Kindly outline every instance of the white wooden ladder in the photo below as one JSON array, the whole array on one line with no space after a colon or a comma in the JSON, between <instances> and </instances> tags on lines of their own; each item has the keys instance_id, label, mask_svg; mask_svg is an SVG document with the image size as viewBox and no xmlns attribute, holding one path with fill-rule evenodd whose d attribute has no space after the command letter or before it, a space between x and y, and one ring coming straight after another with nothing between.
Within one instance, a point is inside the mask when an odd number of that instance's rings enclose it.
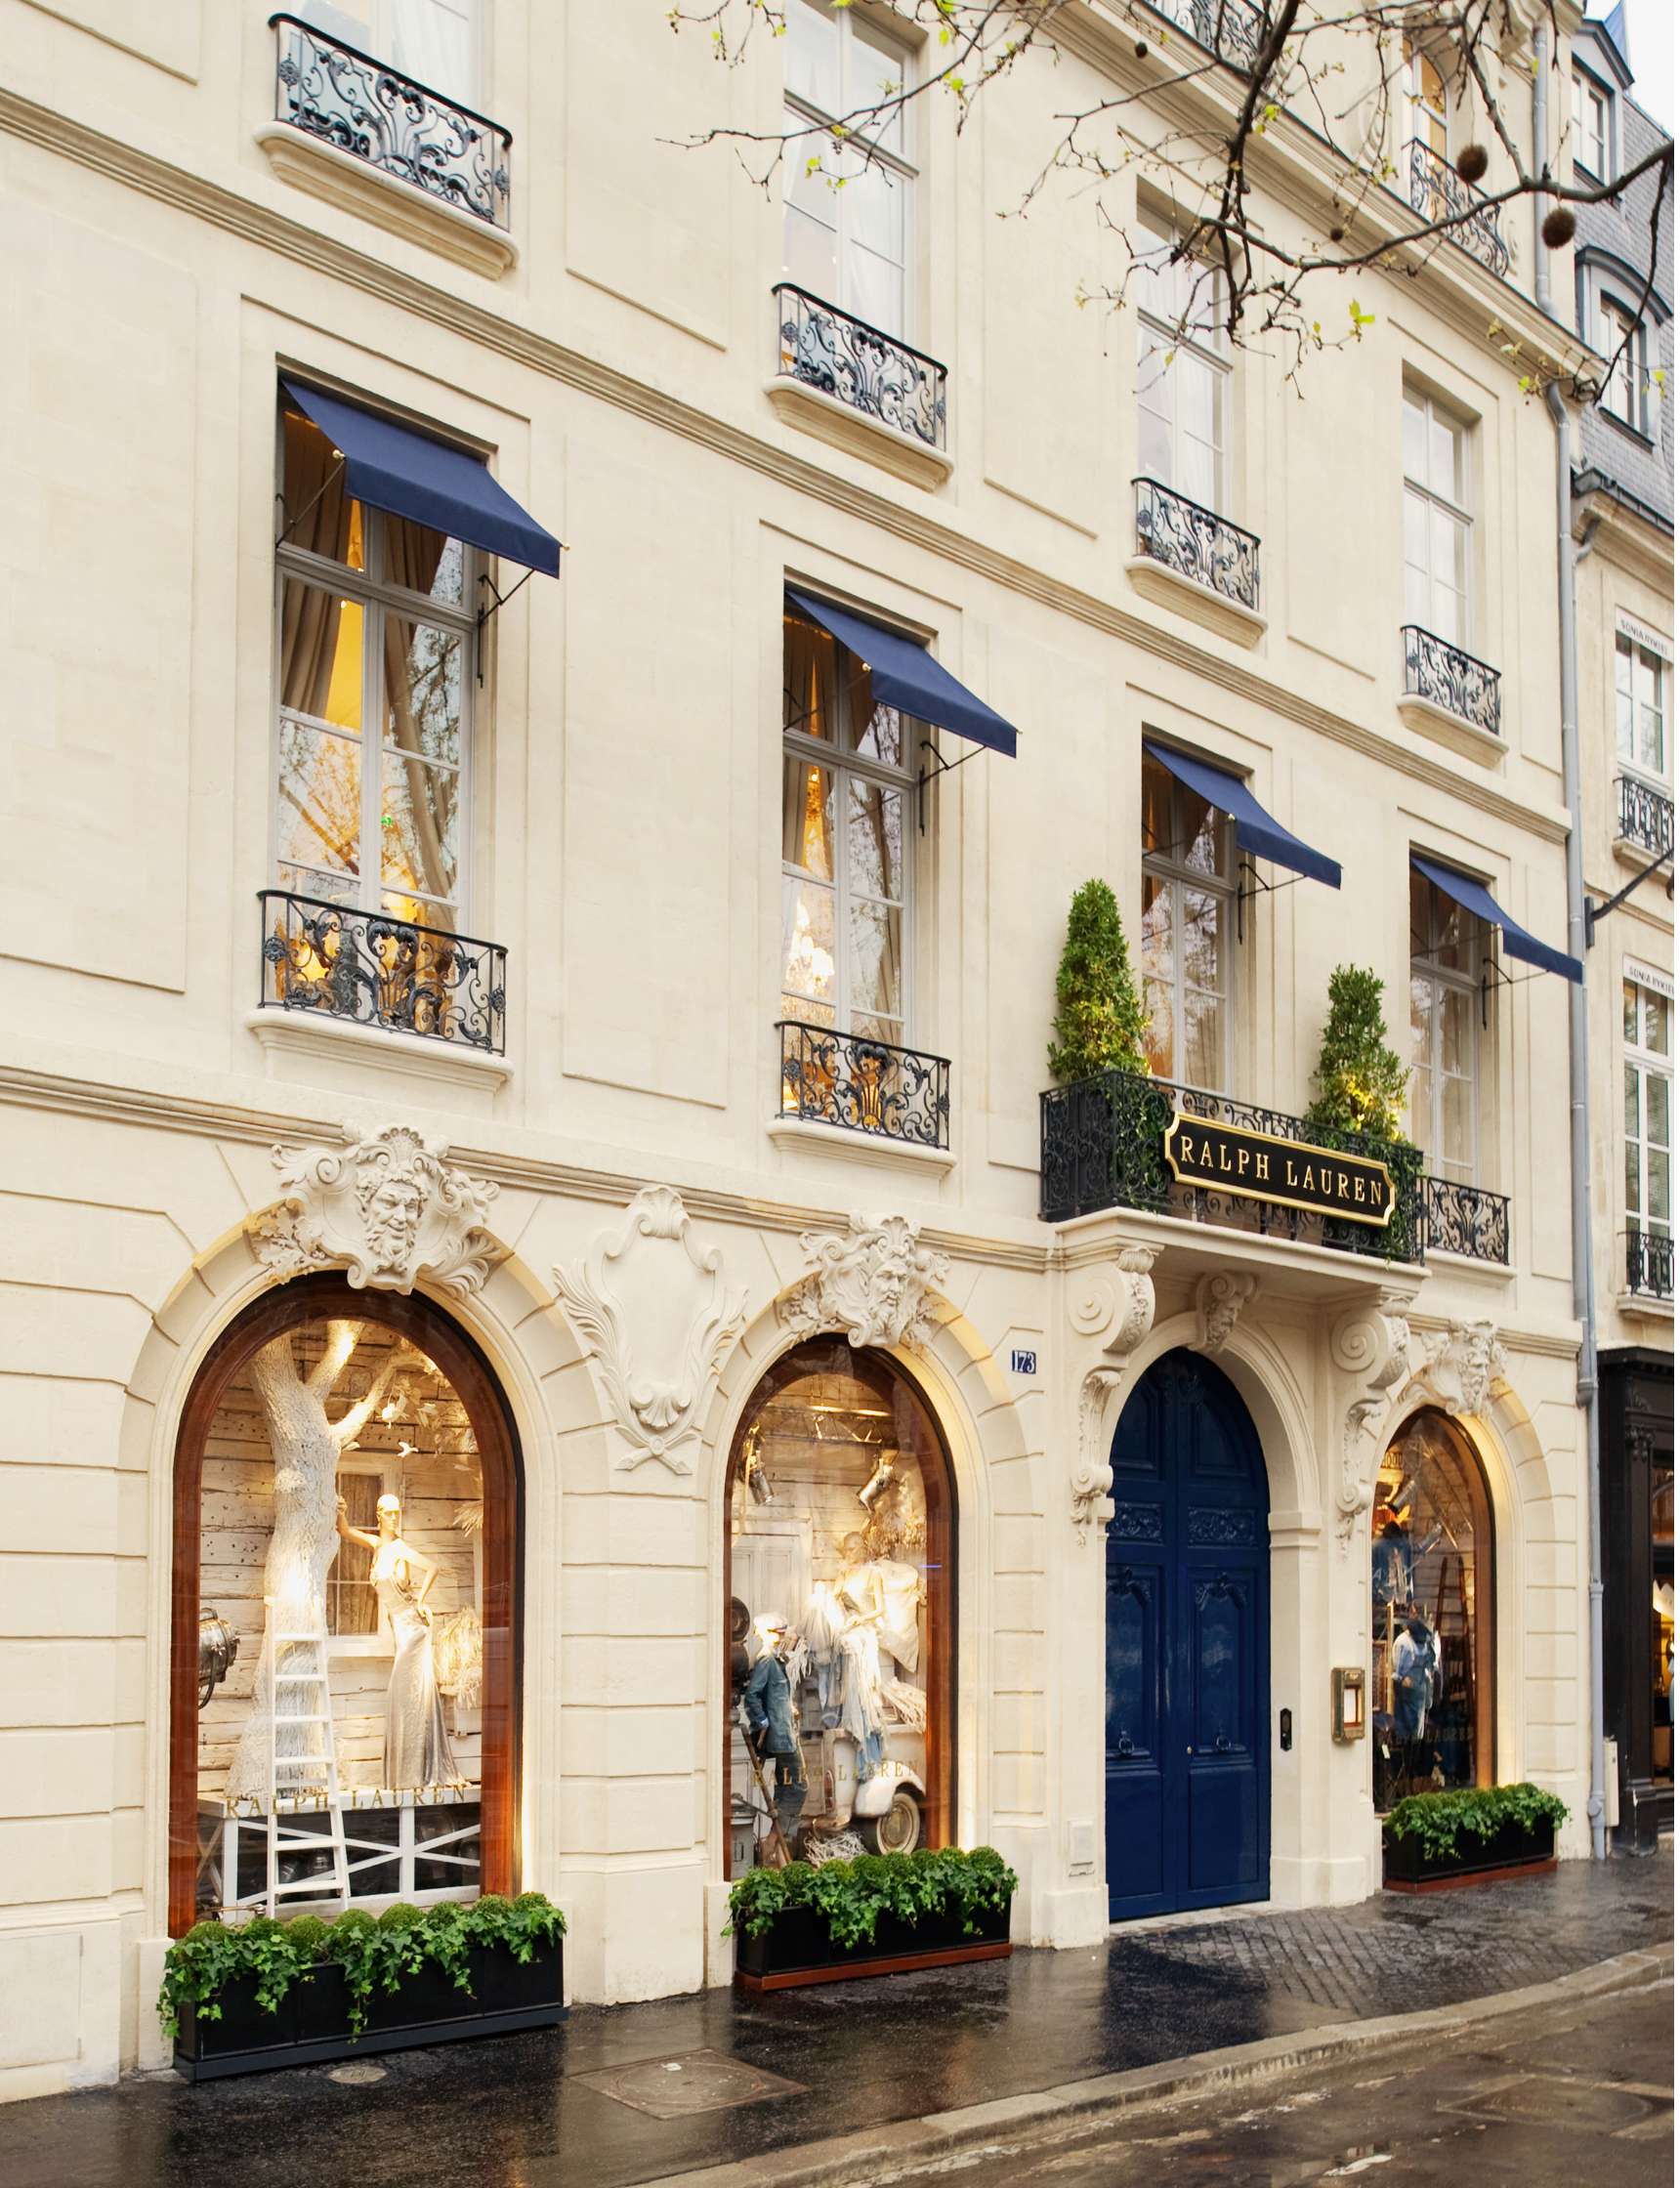
<instances>
[{"instance_id":1,"label":"white wooden ladder","mask_svg":"<svg viewBox=\"0 0 1680 2188\"><path fill-rule=\"evenodd\" d=\"M332 1896L347 1906L350 1898L349 1870L341 1792L337 1772L324 1623L311 1631L276 1630L273 1603L267 1607L265 1652L270 1708L267 1824L266 1912L273 1917L283 1897L323 1898L324 1876L318 1872L281 1882L278 1870L283 1856L331 1850ZM279 1752L281 1731L298 1728L302 1752ZM279 1811L282 1798L294 1806L285 1818Z\"/></svg>"}]
</instances>

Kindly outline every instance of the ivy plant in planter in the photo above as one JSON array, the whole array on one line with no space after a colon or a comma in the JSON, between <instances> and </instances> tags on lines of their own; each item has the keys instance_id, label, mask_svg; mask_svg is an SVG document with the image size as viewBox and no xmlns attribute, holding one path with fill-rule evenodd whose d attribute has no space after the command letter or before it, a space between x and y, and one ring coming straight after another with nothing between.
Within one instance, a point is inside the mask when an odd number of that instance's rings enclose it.
<instances>
[{"instance_id":1,"label":"ivy plant in planter","mask_svg":"<svg viewBox=\"0 0 1680 2188\"><path fill-rule=\"evenodd\" d=\"M769 1989L1007 1955L1010 1906L1019 1878L994 1850L982 1846L971 1851L920 1849L909 1855L864 1856L816 1867L803 1863L749 1872L732 1886L727 1933L736 1936L736 1978L750 1988Z\"/></svg>"},{"instance_id":2,"label":"ivy plant in planter","mask_svg":"<svg viewBox=\"0 0 1680 2188\"><path fill-rule=\"evenodd\" d=\"M246 2071L552 2024L563 2015L562 1912L541 1894L526 1893L419 1908L397 1902L376 1917L353 1906L331 1922L305 1914L283 1922L263 1915L237 1926L203 1920L169 1948L157 2007L164 2030L176 2042L176 2065L195 2080Z\"/></svg>"},{"instance_id":3,"label":"ivy plant in planter","mask_svg":"<svg viewBox=\"0 0 1680 2188\"><path fill-rule=\"evenodd\" d=\"M1427 1889L1554 1865L1556 1831L1569 1813L1563 1801L1526 1781L1501 1787L1436 1791L1411 1795L1398 1802L1383 1820L1384 1882L1393 1889Z\"/></svg>"}]
</instances>

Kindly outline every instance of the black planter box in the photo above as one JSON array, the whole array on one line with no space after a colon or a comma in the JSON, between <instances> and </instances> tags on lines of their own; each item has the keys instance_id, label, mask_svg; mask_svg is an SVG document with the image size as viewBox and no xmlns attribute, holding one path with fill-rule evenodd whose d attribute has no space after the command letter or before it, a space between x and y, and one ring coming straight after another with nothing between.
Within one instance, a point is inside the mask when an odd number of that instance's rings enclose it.
<instances>
[{"instance_id":1,"label":"black planter box","mask_svg":"<svg viewBox=\"0 0 1680 2188\"><path fill-rule=\"evenodd\" d=\"M255 1977L239 1977L221 1993L221 2018L204 2020L190 2010L184 2015L176 2045L175 2065L189 2081L198 2081L557 2025L564 2017L563 1944L539 1945L528 1963L520 1963L509 1951L474 1947L470 1959L473 1995L460 1990L436 1965L426 1964L393 1993L379 1992L368 2001L366 2028L358 2039L350 2036L349 1995L342 1969L325 1963L292 1986L273 2013L257 2004Z\"/></svg>"},{"instance_id":2,"label":"black planter box","mask_svg":"<svg viewBox=\"0 0 1680 2188\"><path fill-rule=\"evenodd\" d=\"M767 1990L878 1975L1009 1956L1010 1903L999 1909L975 1914L975 1929L964 1931L961 1914L929 1914L912 1925L882 1914L873 1942L842 1950L830 1941L825 1920L808 1906L780 1911L768 1930L755 1937L735 1934L735 1981L749 1990Z\"/></svg>"},{"instance_id":3,"label":"black planter box","mask_svg":"<svg viewBox=\"0 0 1680 2188\"><path fill-rule=\"evenodd\" d=\"M1555 1830L1547 1821L1531 1830L1512 1820L1488 1840L1464 1834L1451 1854L1425 1857L1421 1836L1414 1833L1391 1842L1385 1837L1383 1849L1384 1885L1391 1889L1418 1891L1446 1889L1460 1883L1478 1883L1515 1874L1533 1874L1555 1868Z\"/></svg>"}]
</instances>

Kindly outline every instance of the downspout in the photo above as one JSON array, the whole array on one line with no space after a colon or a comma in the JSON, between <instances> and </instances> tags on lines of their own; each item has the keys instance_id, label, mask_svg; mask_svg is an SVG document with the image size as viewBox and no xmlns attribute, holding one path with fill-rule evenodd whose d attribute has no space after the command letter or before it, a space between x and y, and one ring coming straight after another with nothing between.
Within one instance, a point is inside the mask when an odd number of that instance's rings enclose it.
<instances>
[{"instance_id":1,"label":"downspout","mask_svg":"<svg viewBox=\"0 0 1680 2188\"><path fill-rule=\"evenodd\" d=\"M1603 1860L1606 1849L1603 1576L1596 1304L1593 1244L1586 988L1584 980L1569 984L1569 1035L1573 1271L1575 1309L1581 1330L1575 1400L1584 1416L1587 1463L1589 1553L1589 1819L1593 1859ZM1570 413L1555 380L1544 391L1556 438L1557 553L1562 766L1569 829L1566 846L1569 951L1583 964L1587 946L1583 863L1575 568L1591 542L1577 550L1573 531ZM1550 165L1545 31L1535 27L1533 113L1535 172L1544 174ZM1550 312L1548 253L1541 233L1544 199L1534 196L1534 299L1541 312Z\"/></svg>"}]
</instances>

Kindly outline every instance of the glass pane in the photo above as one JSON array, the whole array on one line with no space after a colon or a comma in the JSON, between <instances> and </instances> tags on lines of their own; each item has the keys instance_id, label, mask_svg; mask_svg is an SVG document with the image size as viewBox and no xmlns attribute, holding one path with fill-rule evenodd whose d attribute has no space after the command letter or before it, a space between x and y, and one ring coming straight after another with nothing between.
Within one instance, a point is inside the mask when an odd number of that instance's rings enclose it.
<instances>
[{"instance_id":1,"label":"glass pane","mask_svg":"<svg viewBox=\"0 0 1680 2188\"><path fill-rule=\"evenodd\" d=\"M1441 1082L1442 1128L1439 1155L1443 1163L1452 1172L1468 1177L1472 1167L1474 1144L1474 1089L1469 1079L1443 1075Z\"/></svg>"},{"instance_id":2,"label":"glass pane","mask_svg":"<svg viewBox=\"0 0 1680 2188\"><path fill-rule=\"evenodd\" d=\"M1426 417L1423 403L1409 394L1405 400L1403 410L1403 463L1406 478L1427 484Z\"/></svg>"},{"instance_id":3,"label":"glass pane","mask_svg":"<svg viewBox=\"0 0 1680 2188\"><path fill-rule=\"evenodd\" d=\"M1219 452L1213 445L1189 435L1181 435L1179 449L1179 469L1175 484L1177 489L1203 508L1218 512L1223 499L1223 484Z\"/></svg>"},{"instance_id":4,"label":"glass pane","mask_svg":"<svg viewBox=\"0 0 1680 2188\"><path fill-rule=\"evenodd\" d=\"M830 635L803 617L789 614L783 618L784 657L783 729L825 739L831 735L828 719L839 649Z\"/></svg>"},{"instance_id":5,"label":"glass pane","mask_svg":"<svg viewBox=\"0 0 1680 2188\"><path fill-rule=\"evenodd\" d=\"M791 204L785 209L783 232L783 274L788 280L821 300L833 303L839 302L838 240L836 230Z\"/></svg>"},{"instance_id":6,"label":"glass pane","mask_svg":"<svg viewBox=\"0 0 1680 2188\"><path fill-rule=\"evenodd\" d=\"M1229 866L1230 828L1227 815L1188 789L1180 787L1176 820L1178 842L1171 854L1199 873L1224 876Z\"/></svg>"},{"instance_id":7,"label":"glass pane","mask_svg":"<svg viewBox=\"0 0 1680 2188\"><path fill-rule=\"evenodd\" d=\"M381 876L386 888L436 900L450 907L458 890L460 777L454 770L433 766L387 749L381 818ZM402 916L416 916L401 903L393 905Z\"/></svg>"},{"instance_id":8,"label":"glass pane","mask_svg":"<svg viewBox=\"0 0 1680 2188\"><path fill-rule=\"evenodd\" d=\"M1633 687L1633 652L1631 640L1618 636L1617 640L1616 662L1616 688L1617 692L1631 694Z\"/></svg>"},{"instance_id":9,"label":"glass pane","mask_svg":"<svg viewBox=\"0 0 1680 2188\"><path fill-rule=\"evenodd\" d=\"M1173 779L1159 762L1145 753L1142 764L1142 843L1145 854L1164 854L1171 840Z\"/></svg>"},{"instance_id":10,"label":"glass pane","mask_svg":"<svg viewBox=\"0 0 1680 2188\"><path fill-rule=\"evenodd\" d=\"M854 169L843 190L843 209L852 240L861 247L898 267L903 265L907 185L879 162Z\"/></svg>"},{"instance_id":11,"label":"glass pane","mask_svg":"<svg viewBox=\"0 0 1680 2188\"><path fill-rule=\"evenodd\" d=\"M459 634L387 613L384 623L387 740L400 751L457 768L461 765L461 692L462 641Z\"/></svg>"},{"instance_id":12,"label":"glass pane","mask_svg":"<svg viewBox=\"0 0 1680 2188\"><path fill-rule=\"evenodd\" d=\"M1218 398L1218 375L1214 367L1193 353L1183 352L1177 360L1179 416L1183 431L1193 439L1211 445L1219 440Z\"/></svg>"},{"instance_id":13,"label":"glass pane","mask_svg":"<svg viewBox=\"0 0 1680 2188\"><path fill-rule=\"evenodd\" d=\"M1462 989L1449 989L1441 992L1441 1041L1440 1066L1444 1071L1467 1077L1473 1068L1474 1040L1474 999Z\"/></svg>"},{"instance_id":14,"label":"glass pane","mask_svg":"<svg viewBox=\"0 0 1680 2188\"><path fill-rule=\"evenodd\" d=\"M1420 1061L1413 1068L1410 1083L1410 1132L1414 1142L1428 1157L1434 1155L1433 1077L1426 1064Z\"/></svg>"},{"instance_id":15,"label":"glass pane","mask_svg":"<svg viewBox=\"0 0 1680 2188\"><path fill-rule=\"evenodd\" d=\"M399 517L386 516L383 521L387 578L392 583L429 596L441 604L459 605L463 595L464 554L461 542Z\"/></svg>"},{"instance_id":16,"label":"glass pane","mask_svg":"<svg viewBox=\"0 0 1680 2188\"><path fill-rule=\"evenodd\" d=\"M280 647L280 706L284 709L313 717L353 733L359 733L362 716L363 659L363 610L359 604L289 577L282 588Z\"/></svg>"},{"instance_id":17,"label":"glass pane","mask_svg":"<svg viewBox=\"0 0 1680 2188\"><path fill-rule=\"evenodd\" d=\"M1380 1812L1410 1792L1474 1785L1478 1777L1478 1746L1491 1698L1481 1693L1487 1667L1484 1587L1492 1541L1487 1493L1474 1459L1449 1422L1431 1412L1416 1417L1384 1454L1373 1501L1370 1549L1372 1683L1370 1717L1374 1799Z\"/></svg>"},{"instance_id":18,"label":"glass pane","mask_svg":"<svg viewBox=\"0 0 1680 2188\"><path fill-rule=\"evenodd\" d=\"M1653 1224L1666 1226L1670 1217L1670 1157L1667 1151L1651 1150L1647 1158L1647 1191L1646 1213Z\"/></svg>"},{"instance_id":19,"label":"glass pane","mask_svg":"<svg viewBox=\"0 0 1680 2188\"><path fill-rule=\"evenodd\" d=\"M1663 1056L1668 1055L1670 1044L1671 1006L1666 999L1648 992L1645 999L1645 1018L1646 1022L1645 1046L1652 1053Z\"/></svg>"},{"instance_id":20,"label":"glass pane","mask_svg":"<svg viewBox=\"0 0 1680 2188\"><path fill-rule=\"evenodd\" d=\"M1145 1048L1150 1071L1156 1076L1172 1078L1175 1071L1175 1049L1172 993L1171 988L1165 982L1146 980L1144 986L1144 999L1147 1018Z\"/></svg>"},{"instance_id":21,"label":"glass pane","mask_svg":"<svg viewBox=\"0 0 1680 2188\"><path fill-rule=\"evenodd\" d=\"M1461 506L1465 500L1462 468L1464 437L1454 426L1438 412L1432 410L1430 417L1429 444L1430 456L1430 484L1437 494Z\"/></svg>"},{"instance_id":22,"label":"glass pane","mask_svg":"<svg viewBox=\"0 0 1680 2188\"><path fill-rule=\"evenodd\" d=\"M1227 899L1222 895L1186 886L1182 891L1183 922L1183 969L1185 982L1200 989L1223 994L1225 988L1226 931Z\"/></svg>"},{"instance_id":23,"label":"glass pane","mask_svg":"<svg viewBox=\"0 0 1680 2188\"><path fill-rule=\"evenodd\" d=\"M1412 867L1409 871L1410 952L1413 957L1426 956L1431 946L1430 918L1431 912L1431 885Z\"/></svg>"},{"instance_id":24,"label":"glass pane","mask_svg":"<svg viewBox=\"0 0 1680 2188\"><path fill-rule=\"evenodd\" d=\"M882 332L902 338L904 324L904 281L903 266L854 244L846 249L843 268L841 304L849 311Z\"/></svg>"},{"instance_id":25,"label":"glass pane","mask_svg":"<svg viewBox=\"0 0 1680 2188\"><path fill-rule=\"evenodd\" d=\"M826 882L835 879L833 778L830 770L789 755L784 762L783 834L782 856L785 864L798 867Z\"/></svg>"},{"instance_id":26,"label":"glass pane","mask_svg":"<svg viewBox=\"0 0 1680 2188\"><path fill-rule=\"evenodd\" d=\"M874 704L870 697L868 677L861 676L852 703L851 712L856 750L895 768L905 765L905 724L898 709L886 703Z\"/></svg>"},{"instance_id":27,"label":"glass pane","mask_svg":"<svg viewBox=\"0 0 1680 2188\"><path fill-rule=\"evenodd\" d=\"M1138 475L1154 480L1166 486L1176 487L1173 470L1170 418L1141 402L1137 412L1138 438Z\"/></svg>"},{"instance_id":28,"label":"glass pane","mask_svg":"<svg viewBox=\"0 0 1680 2188\"><path fill-rule=\"evenodd\" d=\"M840 18L819 0L792 0L785 10L784 64L788 91L833 117L843 110L840 47Z\"/></svg>"},{"instance_id":29,"label":"glass pane","mask_svg":"<svg viewBox=\"0 0 1680 2188\"><path fill-rule=\"evenodd\" d=\"M1622 990L1623 1031L1624 1042L1631 1046L1640 1046L1640 997L1638 989L1633 982L1624 980Z\"/></svg>"},{"instance_id":30,"label":"glass pane","mask_svg":"<svg viewBox=\"0 0 1680 2188\"><path fill-rule=\"evenodd\" d=\"M1170 983L1174 976L1173 922L1173 892L1171 883L1146 870L1143 876L1143 912L1140 933L1140 964L1145 974Z\"/></svg>"},{"instance_id":31,"label":"glass pane","mask_svg":"<svg viewBox=\"0 0 1680 2188\"><path fill-rule=\"evenodd\" d=\"M848 875L851 888L861 895L898 900L903 897L903 796L854 777L848 781Z\"/></svg>"},{"instance_id":32,"label":"glass pane","mask_svg":"<svg viewBox=\"0 0 1680 2188\"><path fill-rule=\"evenodd\" d=\"M1444 970L1470 973L1476 972L1477 921L1465 908L1432 885L1435 901L1437 947L1435 961Z\"/></svg>"},{"instance_id":33,"label":"glass pane","mask_svg":"<svg viewBox=\"0 0 1680 2188\"><path fill-rule=\"evenodd\" d=\"M1225 1005L1220 996L1187 986L1184 992L1184 1026L1182 1074L1188 1084L1215 1090L1223 1088L1225 1073Z\"/></svg>"},{"instance_id":34,"label":"glass pane","mask_svg":"<svg viewBox=\"0 0 1680 2188\"><path fill-rule=\"evenodd\" d=\"M358 873L361 825L360 744L350 738L332 736L283 717L279 727L277 859L297 864L354 876Z\"/></svg>"},{"instance_id":35,"label":"glass pane","mask_svg":"<svg viewBox=\"0 0 1680 2188\"><path fill-rule=\"evenodd\" d=\"M1645 1078L1646 1138L1655 1148L1667 1149L1671 1146L1670 1123L1670 1104L1671 1082L1666 1075L1657 1073L1647 1073Z\"/></svg>"},{"instance_id":36,"label":"glass pane","mask_svg":"<svg viewBox=\"0 0 1680 2188\"><path fill-rule=\"evenodd\" d=\"M1624 1147L1624 1199L1626 1212L1630 1218L1637 1218L1642 1212L1641 1191L1643 1179L1642 1152L1636 1140L1630 1137Z\"/></svg>"},{"instance_id":37,"label":"glass pane","mask_svg":"<svg viewBox=\"0 0 1680 2188\"><path fill-rule=\"evenodd\" d=\"M902 911L901 907L853 902L850 911L850 937L852 948L850 1008L852 1012L884 1013L896 1019L903 1016L903 989Z\"/></svg>"},{"instance_id":38,"label":"glass pane","mask_svg":"<svg viewBox=\"0 0 1680 2188\"><path fill-rule=\"evenodd\" d=\"M1435 984L1414 975L1410 982L1410 1019L1413 1067L1427 1071L1434 1066L1434 1021L1439 990Z\"/></svg>"},{"instance_id":39,"label":"glass pane","mask_svg":"<svg viewBox=\"0 0 1680 2188\"><path fill-rule=\"evenodd\" d=\"M310 421L289 410L283 413L283 495L287 544L359 569L365 568L362 506L344 494L342 464L329 440Z\"/></svg>"},{"instance_id":40,"label":"glass pane","mask_svg":"<svg viewBox=\"0 0 1680 2188\"><path fill-rule=\"evenodd\" d=\"M1660 711L1655 706L1642 706L1638 756L1640 765L1652 773L1660 774L1665 772L1663 724Z\"/></svg>"},{"instance_id":41,"label":"glass pane","mask_svg":"<svg viewBox=\"0 0 1680 2188\"><path fill-rule=\"evenodd\" d=\"M852 18L846 102L850 109L896 97L904 89L906 72L903 50L874 32L859 18ZM903 106L897 106L873 133L876 142L903 157L904 142Z\"/></svg>"},{"instance_id":42,"label":"glass pane","mask_svg":"<svg viewBox=\"0 0 1680 2188\"><path fill-rule=\"evenodd\" d=\"M1641 1074L1636 1067L1630 1064L1624 1066L1624 1132L1629 1140L1638 1140L1642 1135L1640 1089Z\"/></svg>"},{"instance_id":43,"label":"glass pane","mask_svg":"<svg viewBox=\"0 0 1680 2188\"><path fill-rule=\"evenodd\" d=\"M832 1006L838 1000L834 897L832 890L787 875L782 882L783 941L783 987L788 992Z\"/></svg>"}]
</instances>

